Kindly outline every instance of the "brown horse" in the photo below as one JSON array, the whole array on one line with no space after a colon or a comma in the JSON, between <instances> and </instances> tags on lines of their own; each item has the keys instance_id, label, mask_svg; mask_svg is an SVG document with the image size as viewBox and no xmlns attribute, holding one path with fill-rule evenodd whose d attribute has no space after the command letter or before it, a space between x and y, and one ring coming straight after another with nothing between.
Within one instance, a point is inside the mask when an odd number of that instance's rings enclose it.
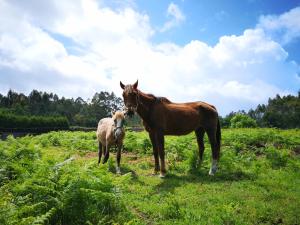
<instances>
[{"instance_id":1,"label":"brown horse","mask_svg":"<svg viewBox=\"0 0 300 225\"><path fill-rule=\"evenodd\" d=\"M206 131L211 145L213 159L209 174L214 175L217 170L217 165L220 154L220 147L221 133L218 115L215 107L204 102L174 103L163 97L156 97L151 94L146 94L137 89L138 81L137 81L132 85L125 85L120 81L120 85L123 90L123 94L124 102L129 114L136 112L142 118L145 129L148 131L150 139L152 143L155 162L154 174L160 170L160 176L164 177L166 173L165 163L164 140L164 135L185 135L195 130L199 151L200 163L203 159L204 145L203 138ZM160 159L160 166L159 163L159 157Z\"/></svg>"}]
</instances>

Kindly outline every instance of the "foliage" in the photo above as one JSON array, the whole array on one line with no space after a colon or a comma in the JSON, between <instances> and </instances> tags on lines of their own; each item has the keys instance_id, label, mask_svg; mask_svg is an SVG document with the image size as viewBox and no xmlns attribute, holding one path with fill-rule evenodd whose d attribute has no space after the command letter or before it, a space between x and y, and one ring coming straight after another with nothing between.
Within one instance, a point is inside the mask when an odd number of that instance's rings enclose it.
<instances>
[{"instance_id":1,"label":"foliage","mask_svg":"<svg viewBox=\"0 0 300 225\"><path fill-rule=\"evenodd\" d=\"M0 186L1 192L0 197L0 224L92 224L113 223L117 221L129 220L130 216L119 197L110 175L103 167L100 172L92 165L88 165L82 170L82 162L66 164L66 166L58 167L54 165L68 157L71 152L66 151L60 154L53 155L43 151L42 146L37 143L35 137L28 137L17 139L10 137L5 141L0 141L0 161L1 165L0 178Z\"/></svg>"},{"instance_id":2,"label":"foliage","mask_svg":"<svg viewBox=\"0 0 300 225\"><path fill-rule=\"evenodd\" d=\"M95 93L90 102L85 101L80 97L74 100L73 98L69 99L63 97L59 98L56 94L44 92L41 92L34 90L27 96L21 93L17 93L11 90L9 90L6 96L0 95L0 111L4 111L14 116L12 117L22 116L38 116L40 121L40 116L56 116L66 117L72 126L96 127L99 120L104 117L110 116L112 111L122 108L122 100L113 93L103 92ZM12 126L12 124L9 124L10 121L4 121ZM26 118L22 117L21 120L26 120ZM5 117L2 119L10 119Z\"/></svg>"},{"instance_id":3,"label":"foliage","mask_svg":"<svg viewBox=\"0 0 300 225\"><path fill-rule=\"evenodd\" d=\"M290 95L284 96L276 95L276 97L268 100L268 104L264 104L260 105L260 104L254 109L250 109L247 114L245 111L232 112L225 116L224 118L220 117L221 126L224 128L230 127L230 123L231 119L237 115L241 114L242 115L249 116L254 119L259 127L274 127L286 129L295 128L300 128L300 90L297 96Z\"/></svg>"},{"instance_id":4,"label":"foliage","mask_svg":"<svg viewBox=\"0 0 300 225\"><path fill-rule=\"evenodd\" d=\"M266 105L259 105L256 109L249 112L250 117L251 116L259 122L259 124L270 127L287 128L300 128L300 90L297 96L288 95L282 97L278 95L273 99L269 99L268 104Z\"/></svg>"},{"instance_id":5,"label":"foliage","mask_svg":"<svg viewBox=\"0 0 300 225\"><path fill-rule=\"evenodd\" d=\"M67 129L69 128L69 123L66 117L58 116L23 116L15 115L3 112L0 111L0 129L3 130L20 130L24 129L28 130L32 129L44 131L54 130Z\"/></svg>"},{"instance_id":6,"label":"foliage","mask_svg":"<svg viewBox=\"0 0 300 225\"><path fill-rule=\"evenodd\" d=\"M222 129L222 146L219 170L214 177L208 175L211 159L210 147L206 135L205 142L204 162L199 166L196 138L194 134L178 137L165 137L168 174L165 179L150 175L153 169L152 148L146 132L127 132L124 144L127 152L122 153L121 167L122 177L114 173L115 158L112 153L108 164L97 166L97 145L95 132L52 132L45 134L14 139L11 135L7 140L0 142L0 224L148 224L299 224L300 180L300 156L298 151L300 144L300 131L296 129L292 130L285 130L265 128Z\"/></svg>"},{"instance_id":7,"label":"foliage","mask_svg":"<svg viewBox=\"0 0 300 225\"><path fill-rule=\"evenodd\" d=\"M237 114L231 118L230 121L230 127L233 128L250 128L257 127L256 121L250 117L246 115L241 114Z\"/></svg>"}]
</instances>

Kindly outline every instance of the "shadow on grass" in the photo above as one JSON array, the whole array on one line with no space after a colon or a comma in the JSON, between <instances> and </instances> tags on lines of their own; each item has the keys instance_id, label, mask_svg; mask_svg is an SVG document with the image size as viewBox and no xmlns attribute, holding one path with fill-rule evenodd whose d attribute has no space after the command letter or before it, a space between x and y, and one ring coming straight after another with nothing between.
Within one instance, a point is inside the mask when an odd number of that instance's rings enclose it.
<instances>
[{"instance_id":1,"label":"shadow on grass","mask_svg":"<svg viewBox=\"0 0 300 225\"><path fill-rule=\"evenodd\" d=\"M144 183L140 178L139 180L139 177L135 170L132 169L125 165L124 165L122 166L121 167L121 175L125 175L126 174L131 173L132 181L135 183L137 183L141 185L145 185L145 181Z\"/></svg>"},{"instance_id":2,"label":"shadow on grass","mask_svg":"<svg viewBox=\"0 0 300 225\"><path fill-rule=\"evenodd\" d=\"M206 170L205 172L200 170L201 171L193 171L186 174L178 174L170 172L162 181L162 182L154 187L155 192L174 192L174 189L177 187L183 186L189 183L209 184L210 183L222 183L242 181L247 180L251 180L255 179L255 175L251 174L248 174L242 171L220 171L214 176L209 176Z\"/></svg>"},{"instance_id":3,"label":"shadow on grass","mask_svg":"<svg viewBox=\"0 0 300 225\"><path fill-rule=\"evenodd\" d=\"M127 166L123 165L125 166L121 166L121 175L128 174L126 173L131 173L133 178L136 179L138 178L138 176L136 172L132 169Z\"/></svg>"}]
</instances>

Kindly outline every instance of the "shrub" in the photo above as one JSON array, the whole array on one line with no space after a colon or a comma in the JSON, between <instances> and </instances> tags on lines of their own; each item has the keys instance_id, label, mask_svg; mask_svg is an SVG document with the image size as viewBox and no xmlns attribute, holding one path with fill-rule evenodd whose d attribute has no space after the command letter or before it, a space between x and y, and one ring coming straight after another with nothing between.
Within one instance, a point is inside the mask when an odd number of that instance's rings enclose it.
<instances>
[{"instance_id":1,"label":"shrub","mask_svg":"<svg viewBox=\"0 0 300 225\"><path fill-rule=\"evenodd\" d=\"M231 118L230 123L231 128L246 128L257 127L257 124L255 120L248 116L243 114L237 114Z\"/></svg>"},{"instance_id":2,"label":"shrub","mask_svg":"<svg viewBox=\"0 0 300 225\"><path fill-rule=\"evenodd\" d=\"M19 130L34 129L38 131L41 130L45 131L54 129L57 130L65 129L69 129L69 123L66 117L44 116L23 116L11 114L4 112L0 112L0 130L12 130L10 129Z\"/></svg>"}]
</instances>

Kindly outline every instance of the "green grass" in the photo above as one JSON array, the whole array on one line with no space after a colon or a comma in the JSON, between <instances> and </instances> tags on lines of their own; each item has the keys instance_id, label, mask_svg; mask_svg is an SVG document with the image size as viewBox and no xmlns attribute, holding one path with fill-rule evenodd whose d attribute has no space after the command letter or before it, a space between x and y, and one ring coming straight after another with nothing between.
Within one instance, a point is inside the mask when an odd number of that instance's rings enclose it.
<instances>
[{"instance_id":1,"label":"green grass","mask_svg":"<svg viewBox=\"0 0 300 225\"><path fill-rule=\"evenodd\" d=\"M37 136L15 139L10 137L5 141L0 141L0 224L300 224L300 149L300 130L260 129L224 129L222 136L222 152L219 171L212 177L208 175L211 159L211 150L206 138L206 149L202 165L198 166L197 146L194 134L180 137L166 137L166 152L168 175L163 179L151 175L154 165L151 144L146 133L127 132L125 142L126 152L122 153L121 167L122 176L115 174L115 155L112 154L108 164L97 166L97 146L95 132L53 132ZM58 164L72 157L73 160L65 164Z\"/></svg>"}]
</instances>

